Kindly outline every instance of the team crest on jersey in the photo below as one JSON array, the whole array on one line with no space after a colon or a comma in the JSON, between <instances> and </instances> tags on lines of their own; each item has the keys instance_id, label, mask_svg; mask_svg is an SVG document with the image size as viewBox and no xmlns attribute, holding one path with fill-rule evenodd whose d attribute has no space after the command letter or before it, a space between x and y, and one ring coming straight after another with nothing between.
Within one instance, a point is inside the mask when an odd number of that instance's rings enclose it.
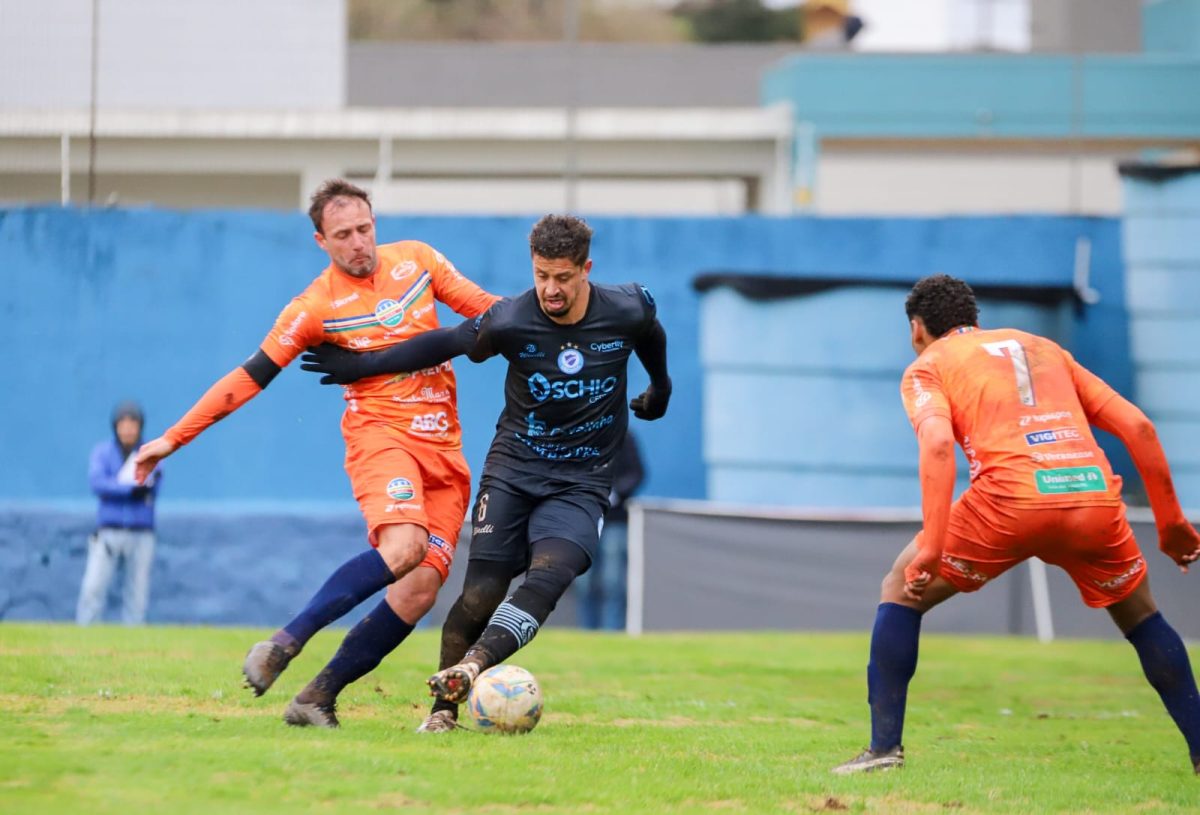
<instances>
[{"instance_id":1,"label":"team crest on jersey","mask_svg":"<svg viewBox=\"0 0 1200 815\"><path fill-rule=\"evenodd\" d=\"M403 320L405 309L401 303L391 299L380 300L374 311L375 318L378 323L388 327L394 327Z\"/></svg>"},{"instance_id":2,"label":"team crest on jersey","mask_svg":"<svg viewBox=\"0 0 1200 815\"><path fill-rule=\"evenodd\" d=\"M584 360L583 355L579 349L575 345L568 343L560 352L557 358L557 365L562 372L569 375L575 374L582 370L584 366Z\"/></svg>"},{"instance_id":3,"label":"team crest on jersey","mask_svg":"<svg viewBox=\"0 0 1200 815\"><path fill-rule=\"evenodd\" d=\"M387 493L393 500L404 501L411 500L415 494L413 484L409 479L403 478L394 478L387 484Z\"/></svg>"},{"instance_id":4,"label":"team crest on jersey","mask_svg":"<svg viewBox=\"0 0 1200 815\"><path fill-rule=\"evenodd\" d=\"M415 260L408 259L396 264L390 271L390 276L396 281L401 281L411 276L417 272L419 267Z\"/></svg>"}]
</instances>

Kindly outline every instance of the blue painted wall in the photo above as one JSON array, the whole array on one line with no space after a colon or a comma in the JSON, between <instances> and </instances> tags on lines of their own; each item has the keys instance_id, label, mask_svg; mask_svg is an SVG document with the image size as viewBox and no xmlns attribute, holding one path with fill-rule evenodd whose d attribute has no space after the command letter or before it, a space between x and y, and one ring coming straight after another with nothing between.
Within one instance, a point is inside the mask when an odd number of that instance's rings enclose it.
<instances>
[{"instance_id":1,"label":"blue painted wall","mask_svg":"<svg viewBox=\"0 0 1200 815\"><path fill-rule=\"evenodd\" d=\"M1124 175L1125 218L1123 222L1133 363L1140 403L1157 425L1175 475L1177 490L1185 507L1200 507L1200 236L1200 165L1187 172L1158 180L1134 175Z\"/></svg>"},{"instance_id":2,"label":"blue painted wall","mask_svg":"<svg viewBox=\"0 0 1200 815\"><path fill-rule=\"evenodd\" d=\"M14 345L5 356L5 383L0 410L0 573L13 576L0 603L27 616L71 618L90 498L85 477L87 453L106 432L109 409L116 400L131 395L146 403L150 432L158 433L192 404L206 386L253 353L282 305L313 278L326 262L302 215L249 212L89 211L35 208L0 210L0 268L7 274L0 307ZM907 282L940 270L980 283L1063 286L1071 279L1078 239L1090 242L1092 281L1104 298L1061 329L1079 359L1128 393L1130 386L1118 223L1096 218L781 219L749 217L734 219L593 218L596 281L638 280L653 287L668 334L676 393L666 421L636 424L647 456L647 495L699 498L707 493L704 427L702 416L718 379L704 383L701 370L700 297L691 286L696 274L721 271ZM266 392L169 461L160 512L164 527L161 575L150 609L153 619L280 622L318 585L328 566L361 546L361 524L341 467L340 392L294 369L283 373ZM907 336L902 310L862 298L810 313L812 336L833 342L826 354L890 378L886 401L868 395L837 415L848 433L881 433L904 418L894 391ZM530 284L527 234L533 218L380 218L381 239L421 238L444 250L462 270L494 292L516 292ZM483 365L457 364L468 457L477 472L498 415L504 365L496 360ZM753 315L734 315L706 331L705 344L762 345L763 357L785 349L768 349ZM192 584L180 578L205 556L222 565L217 576ZM753 398L778 399L770 376ZM816 436L826 429L803 427L786 431ZM196 609L177 617L179 597ZM268 608L262 587L278 587ZM634 390L646 380L635 364ZM298 562L321 567L316 569L295 573ZM831 489L829 503L848 503ZM296 514L321 522L295 523Z\"/></svg>"}]
</instances>

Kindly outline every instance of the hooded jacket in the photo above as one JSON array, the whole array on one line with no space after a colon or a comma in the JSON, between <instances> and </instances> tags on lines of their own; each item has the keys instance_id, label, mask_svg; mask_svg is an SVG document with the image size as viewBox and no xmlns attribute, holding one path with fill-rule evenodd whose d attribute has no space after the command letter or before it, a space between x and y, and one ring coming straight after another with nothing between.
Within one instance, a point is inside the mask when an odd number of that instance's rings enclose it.
<instances>
[{"instance_id":1,"label":"hooded jacket","mask_svg":"<svg viewBox=\"0 0 1200 815\"><path fill-rule=\"evenodd\" d=\"M140 444L141 438L130 449L124 449L117 438L116 425L122 417L136 418L144 428L144 417L140 408L134 403L122 403L114 410L112 418L112 437L98 443L92 450L89 465L89 486L100 499L97 515L97 526L150 530L154 528L154 504L162 477L161 467L154 470L143 487L134 483L132 458Z\"/></svg>"}]
</instances>

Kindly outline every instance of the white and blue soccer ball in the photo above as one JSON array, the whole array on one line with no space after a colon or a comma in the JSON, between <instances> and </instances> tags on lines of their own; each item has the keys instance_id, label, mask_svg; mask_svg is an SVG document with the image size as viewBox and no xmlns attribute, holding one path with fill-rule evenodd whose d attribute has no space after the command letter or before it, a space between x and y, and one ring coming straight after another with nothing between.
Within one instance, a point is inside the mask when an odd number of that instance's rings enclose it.
<instances>
[{"instance_id":1,"label":"white and blue soccer ball","mask_svg":"<svg viewBox=\"0 0 1200 815\"><path fill-rule=\"evenodd\" d=\"M525 669L512 665L499 665L484 671L473 682L467 701L467 708L475 730L486 733L527 733L537 725L543 710L542 694L536 678Z\"/></svg>"}]
</instances>

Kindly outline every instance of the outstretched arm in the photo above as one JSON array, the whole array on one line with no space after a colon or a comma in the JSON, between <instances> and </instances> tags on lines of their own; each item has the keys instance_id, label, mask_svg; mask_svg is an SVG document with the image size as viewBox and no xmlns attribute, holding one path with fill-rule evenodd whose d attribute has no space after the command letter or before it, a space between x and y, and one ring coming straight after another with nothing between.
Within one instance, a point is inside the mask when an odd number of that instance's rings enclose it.
<instances>
[{"instance_id":1,"label":"outstretched arm","mask_svg":"<svg viewBox=\"0 0 1200 815\"><path fill-rule=\"evenodd\" d=\"M457 326L430 330L380 351L357 352L326 343L309 349L302 359L301 369L325 375L320 380L321 384L347 385L367 377L420 370L438 365L457 356L469 353L474 347L478 332L476 319L468 319Z\"/></svg>"},{"instance_id":2,"label":"outstretched arm","mask_svg":"<svg viewBox=\"0 0 1200 815\"><path fill-rule=\"evenodd\" d=\"M658 319L654 321L635 345L635 352L650 377L650 384L646 391L631 400L630 407L637 418L649 421L655 420L665 415L671 394L672 385L667 366L667 343L665 331Z\"/></svg>"},{"instance_id":3,"label":"outstretched arm","mask_svg":"<svg viewBox=\"0 0 1200 815\"><path fill-rule=\"evenodd\" d=\"M160 461L191 441L208 427L235 411L264 389L282 369L260 348L252 357L216 382L181 419L161 436L141 446L135 458L135 481L142 485Z\"/></svg>"},{"instance_id":4,"label":"outstretched arm","mask_svg":"<svg viewBox=\"0 0 1200 815\"><path fill-rule=\"evenodd\" d=\"M1116 393L1088 418L1092 424L1117 436L1129 451L1144 485L1154 516L1159 537L1159 548L1176 562L1184 572L1200 555L1200 536L1185 517L1174 488L1167 460L1153 424L1141 410Z\"/></svg>"}]
</instances>

